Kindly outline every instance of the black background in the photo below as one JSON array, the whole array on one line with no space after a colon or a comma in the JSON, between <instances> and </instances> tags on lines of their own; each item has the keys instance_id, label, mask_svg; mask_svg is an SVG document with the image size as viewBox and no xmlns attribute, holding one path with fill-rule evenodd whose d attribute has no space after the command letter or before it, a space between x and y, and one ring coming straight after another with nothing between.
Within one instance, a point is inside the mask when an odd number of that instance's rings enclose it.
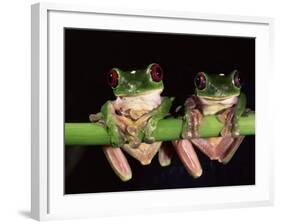
<instances>
[{"instance_id":1,"label":"black background","mask_svg":"<svg viewBox=\"0 0 281 224\"><path fill-rule=\"evenodd\" d=\"M118 67L125 70L146 68L148 64L155 62L161 65L164 71L164 83L165 87L162 96L176 96L172 111L194 92L193 79L195 74L200 71L212 73L228 73L235 69L239 69L243 76L244 82L243 91L247 94L247 108L255 109L255 42L254 38L227 37L153 33L124 32L116 31L70 29L65 29L65 122L88 122L89 114L98 112L103 103L110 99L115 99L112 90L106 82L106 73L113 67ZM175 154L171 166L163 168L158 164L157 155L149 166L143 166L136 160L127 154L126 156L132 168L133 178L127 182L122 182L113 172L102 151L100 146L85 146L65 147L65 193L83 193L162 189L196 187L244 185L255 184L255 136L247 136L230 162L226 165L210 160L197 149L197 153L203 169L203 175L197 179L190 177Z\"/></svg>"}]
</instances>

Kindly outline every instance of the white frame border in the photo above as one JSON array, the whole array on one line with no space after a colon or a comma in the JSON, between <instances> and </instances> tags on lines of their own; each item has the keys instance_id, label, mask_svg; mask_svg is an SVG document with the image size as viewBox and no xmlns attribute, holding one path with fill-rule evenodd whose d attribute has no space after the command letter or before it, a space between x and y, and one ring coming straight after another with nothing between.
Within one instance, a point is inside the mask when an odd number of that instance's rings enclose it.
<instances>
[{"instance_id":1,"label":"white frame border","mask_svg":"<svg viewBox=\"0 0 281 224\"><path fill-rule=\"evenodd\" d=\"M119 15L123 15L177 19L175 18L205 21L221 21L237 23L263 24L269 27L270 48L269 50L270 58L268 67L272 69L273 49L273 26L274 22L272 18L268 18L241 16L236 16L200 13L183 12L179 11L173 12L167 11L120 9L98 8L90 6L69 5L45 3L38 3L32 6L31 28L32 28L31 38L32 52L32 64L31 68L32 76L32 106L31 110L32 122L32 144L31 159L32 163L31 176L32 180L31 185L31 214L33 218L40 220L76 217L81 217L90 216L87 214L68 215L64 214L50 214L49 209L49 183L48 162L49 158L48 149L49 139L48 126L49 128L48 119L49 108L48 95L49 88L48 71L48 11L92 13L97 13ZM270 168L271 172L269 178L270 186L267 200L253 201L245 203L229 203L225 204L221 203L207 204L190 207L186 207L178 205L171 206L170 209L163 207L162 211L184 211L187 209L203 209L233 207L242 207L264 205L269 205L273 203L273 161ZM149 212L147 208L144 208L138 212Z\"/></svg>"}]
</instances>

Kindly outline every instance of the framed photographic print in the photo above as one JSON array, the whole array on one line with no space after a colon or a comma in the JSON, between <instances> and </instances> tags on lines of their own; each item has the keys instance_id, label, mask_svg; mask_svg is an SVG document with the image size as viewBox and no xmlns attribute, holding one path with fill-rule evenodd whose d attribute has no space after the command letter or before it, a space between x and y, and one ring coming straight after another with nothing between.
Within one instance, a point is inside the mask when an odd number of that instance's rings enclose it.
<instances>
[{"instance_id":1,"label":"framed photographic print","mask_svg":"<svg viewBox=\"0 0 281 224\"><path fill-rule=\"evenodd\" d=\"M179 12L92 8L80 6L39 3L32 6L32 204L32 217L41 220L49 219L103 216L148 212L181 211L192 209L266 205L272 204L272 150L269 133L262 132L269 125L269 103L264 90L270 87L269 79L262 79L266 75L271 76L272 23L272 18L264 18Z\"/></svg>"}]
</instances>

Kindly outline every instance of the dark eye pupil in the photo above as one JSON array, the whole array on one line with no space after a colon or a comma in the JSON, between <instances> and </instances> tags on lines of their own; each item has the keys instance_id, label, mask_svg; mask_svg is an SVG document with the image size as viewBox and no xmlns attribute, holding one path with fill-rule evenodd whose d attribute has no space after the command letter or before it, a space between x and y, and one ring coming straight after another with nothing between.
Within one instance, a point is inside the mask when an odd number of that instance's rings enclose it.
<instances>
[{"instance_id":1,"label":"dark eye pupil","mask_svg":"<svg viewBox=\"0 0 281 224\"><path fill-rule=\"evenodd\" d=\"M158 66L155 70L155 74L159 79L161 76L161 71L159 67Z\"/></svg>"},{"instance_id":2,"label":"dark eye pupil","mask_svg":"<svg viewBox=\"0 0 281 224\"><path fill-rule=\"evenodd\" d=\"M196 77L195 80L195 84L198 89L201 90L205 89L206 85L206 78L204 74L203 73L199 73Z\"/></svg>"},{"instance_id":3,"label":"dark eye pupil","mask_svg":"<svg viewBox=\"0 0 281 224\"><path fill-rule=\"evenodd\" d=\"M108 74L107 79L109 85L113 88L115 88L118 84L118 74L115 70L111 70Z\"/></svg>"},{"instance_id":4,"label":"dark eye pupil","mask_svg":"<svg viewBox=\"0 0 281 224\"><path fill-rule=\"evenodd\" d=\"M151 73L151 76L154 81L159 82L163 79L163 73L162 68L157 64L153 64L155 65L152 65L150 73Z\"/></svg>"}]
</instances>

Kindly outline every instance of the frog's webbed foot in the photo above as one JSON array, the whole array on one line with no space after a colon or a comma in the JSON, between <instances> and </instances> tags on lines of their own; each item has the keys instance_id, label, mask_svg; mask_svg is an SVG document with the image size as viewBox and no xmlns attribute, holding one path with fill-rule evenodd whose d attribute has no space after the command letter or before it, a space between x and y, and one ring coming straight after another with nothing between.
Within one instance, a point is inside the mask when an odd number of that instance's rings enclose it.
<instances>
[{"instance_id":1,"label":"frog's webbed foot","mask_svg":"<svg viewBox=\"0 0 281 224\"><path fill-rule=\"evenodd\" d=\"M235 114L235 108L233 107L228 109L227 109L222 113L218 115L217 116L220 122L222 122L224 125L223 129L221 131L221 136L239 136L238 123L234 118Z\"/></svg>"},{"instance_id":2,"label":"frog's webbed foot","mask_svg":"<svg viewBox=\"0 0 281 224\"><path fill-rule=\"evenodd\" d=\"M151 163L151 161L155 155L158 151L160 147L162 142L156 142L152 144L141 143L137 148L134 148L129 145L130 144L126 144L122 146L122 149L125 151L140 162L143 165L147 165Z\"/></svg>"},{"instance_id":3,"label":"frog's webbed foot","mask_svg":"<svg viewBox=\"0 0 281 224\"><path fill-rule=\"evenodd\" d=\"M132 177L132 172L127 160L125 156L120 148L116 148L109 146L104 146L103 149L104 154L105 154L108 161L113 170L119 178L123 181L127 181L131 179Z\"/></svg>"},{"instance_id":4,"label":"frog's webbed foot","mask_svg":"<svg viewBox=\"0 0 281 224\"><path fill-rule=\"evenodd\" d=\"M114 146L121 146L125 141L125 137L122 133L117 126L112 126L112 128L108 128L108 133L110 137L110 143ZM89 119L92 123L96 123L100 125L105 128L107 127L106 124L105 119L104 121L102 114L100 113L96 113L98 114L90 114Z\"/></svg>"},{"instance_id":5,"label":"frog's webbed foot","mask_svg":"<svg viewBox=\"0 0 281 224\"><path fill-rule=\"evenodd\" d=\"M161 104L156 108L147 114L147 115L149 118L146 123L144 131L144 142L151 144L152 143L156 141L155 137L152 136L153 133L157 127L158 122L165 117L169 115L169 111L171 106L174 99L174 97L162 97L161 100Z\"/></svg>"},{"instance_id":6,"label":"frog's webbed foot","mask_svg":"<svg viewBox=\"0 0 281 224\"><path fill-rule=\"evenodd\" d=\"M224 127L221 132L221 136L229 136L238 137L240 136L240 132L238 122L238 118L235 113L235 108L233 107L228 109L227 109L222 113L218 115L217 116L220 122L224 123ZM251 110L247 108L242 114L242 116L248 116L249 113L251 113Z\"/></svg>"},{"instance_id":7,"label":"frog's webbed foot","mask_svg":"<svg viewBox=\"0 0 281 224\"><path fill-rule=\"evenodd\" d=\"M141 143L142 142L141 135L141 131L143 130L147 123L147 121L150 117L150 115L151 114L147 113L143 115L136 120L133 121L129 120L126 122L126 126L124 126L124 130L123 131L125 134L127 139L127 143L133 148L137 148ZM130 112L131 114L134 112Z\"/></svg>"},{"instance_id":8,"label":"frog's webbed foot","mask_svg":"<svg viewBox=\"0 0 281 224\"><path fill-rule=\"evenodd\" d=\"M131 146L129 147L136 148L141 144L141 140L138 135L139 135L139 133L138 129L134 126L127 126L126 129L126 133L127 143Z\"/></svg>"},{"instance_id":9,"label":"frog's webbed foot","mask_svg":"<svg viewBox=\"0 0 281 224\"><path fill-rule=\"evenodd\" d=\"M202 138L197 138L191 139L191 142L206 155L212 160L217 160L222 163L224 164L228 163L235 153L240 145L244 138L244 136L235 137L235 138L231 136L226 136L222 137L216 137L204 139Z\"/></svg>"},{"instance_id":10,"label":"frog's webbed foot","mask_svg":"<svg viewBox=\"0 0 281 224\"><path fill-rule=\"evenodd\" d=\"M144 131L144 142L148 143L149 144L153 143L154 141L155 143L155 137L152 136L153 131L155 130L157 125L158 121L151 118L150 118L147 123L146 127Z\"/></svg>"},{"instance_id":11,"label":"frog's webbed foot","mask_svg":"<svg viewBox=\"0 0 281 224\"><path fill-rule=\"evenodd\" d=\"M174 152L172 144L169 142L163 142L159 150L158 156L158 160L160 164L162 167L169 166L171 163L172 158L174 154Z\"/></svg>"},{"instance_id":12,"label":"frog's webbed foot","mask_svg":"<svg viewBox=\"0 0 281 224\"><path fill-rule=\"evenodd\" d=\"M197 178L201 176L203 171L202 170L201 165L199 161L196 153L190 141L191 140L185 139L181 140L177 140L172 142L179 157L186 169L189 174L195 178Z\"/></svg>"},{"instance_id":13,"label":"frog's webbed foot","mask_svg":"<svg viewBox=\"0 0 281 224\"><path fill-rule=\"evenodd\" d=\"M190 111L188 115L186 114L183 119L184 124L183 125L182 137L185 139L196 138L200 137L199 136L199 128L201 121L203 117L202 113L198 110L196 109L194 109Z\"/></svg>"},{"instance_id":14,"label":"frog's webbed foot","mask_svg":"<svg viewBox=\"0 0 281 224\"><path fill-rule=\"evenodd\" d=\"M231 144L225 151L223 155L220 160L223 164L227 164L231 159L234 155L238 148L242 142L245 136L238 136L240 137L233 138L233 142Z\"/></svg>"},{"instance_id":15,"label":"frog's webbed foot","mask_svg":"<svg viewBox=\"0 0 281 224\"><path fill-rule=\"evenodd\" d=\"M90 122L99 124L100 125L104 127L106 126L105 121L104 121L102 113L98 113L96 114L90 114L89 117Z\"/></svg>"}]
</instances>

